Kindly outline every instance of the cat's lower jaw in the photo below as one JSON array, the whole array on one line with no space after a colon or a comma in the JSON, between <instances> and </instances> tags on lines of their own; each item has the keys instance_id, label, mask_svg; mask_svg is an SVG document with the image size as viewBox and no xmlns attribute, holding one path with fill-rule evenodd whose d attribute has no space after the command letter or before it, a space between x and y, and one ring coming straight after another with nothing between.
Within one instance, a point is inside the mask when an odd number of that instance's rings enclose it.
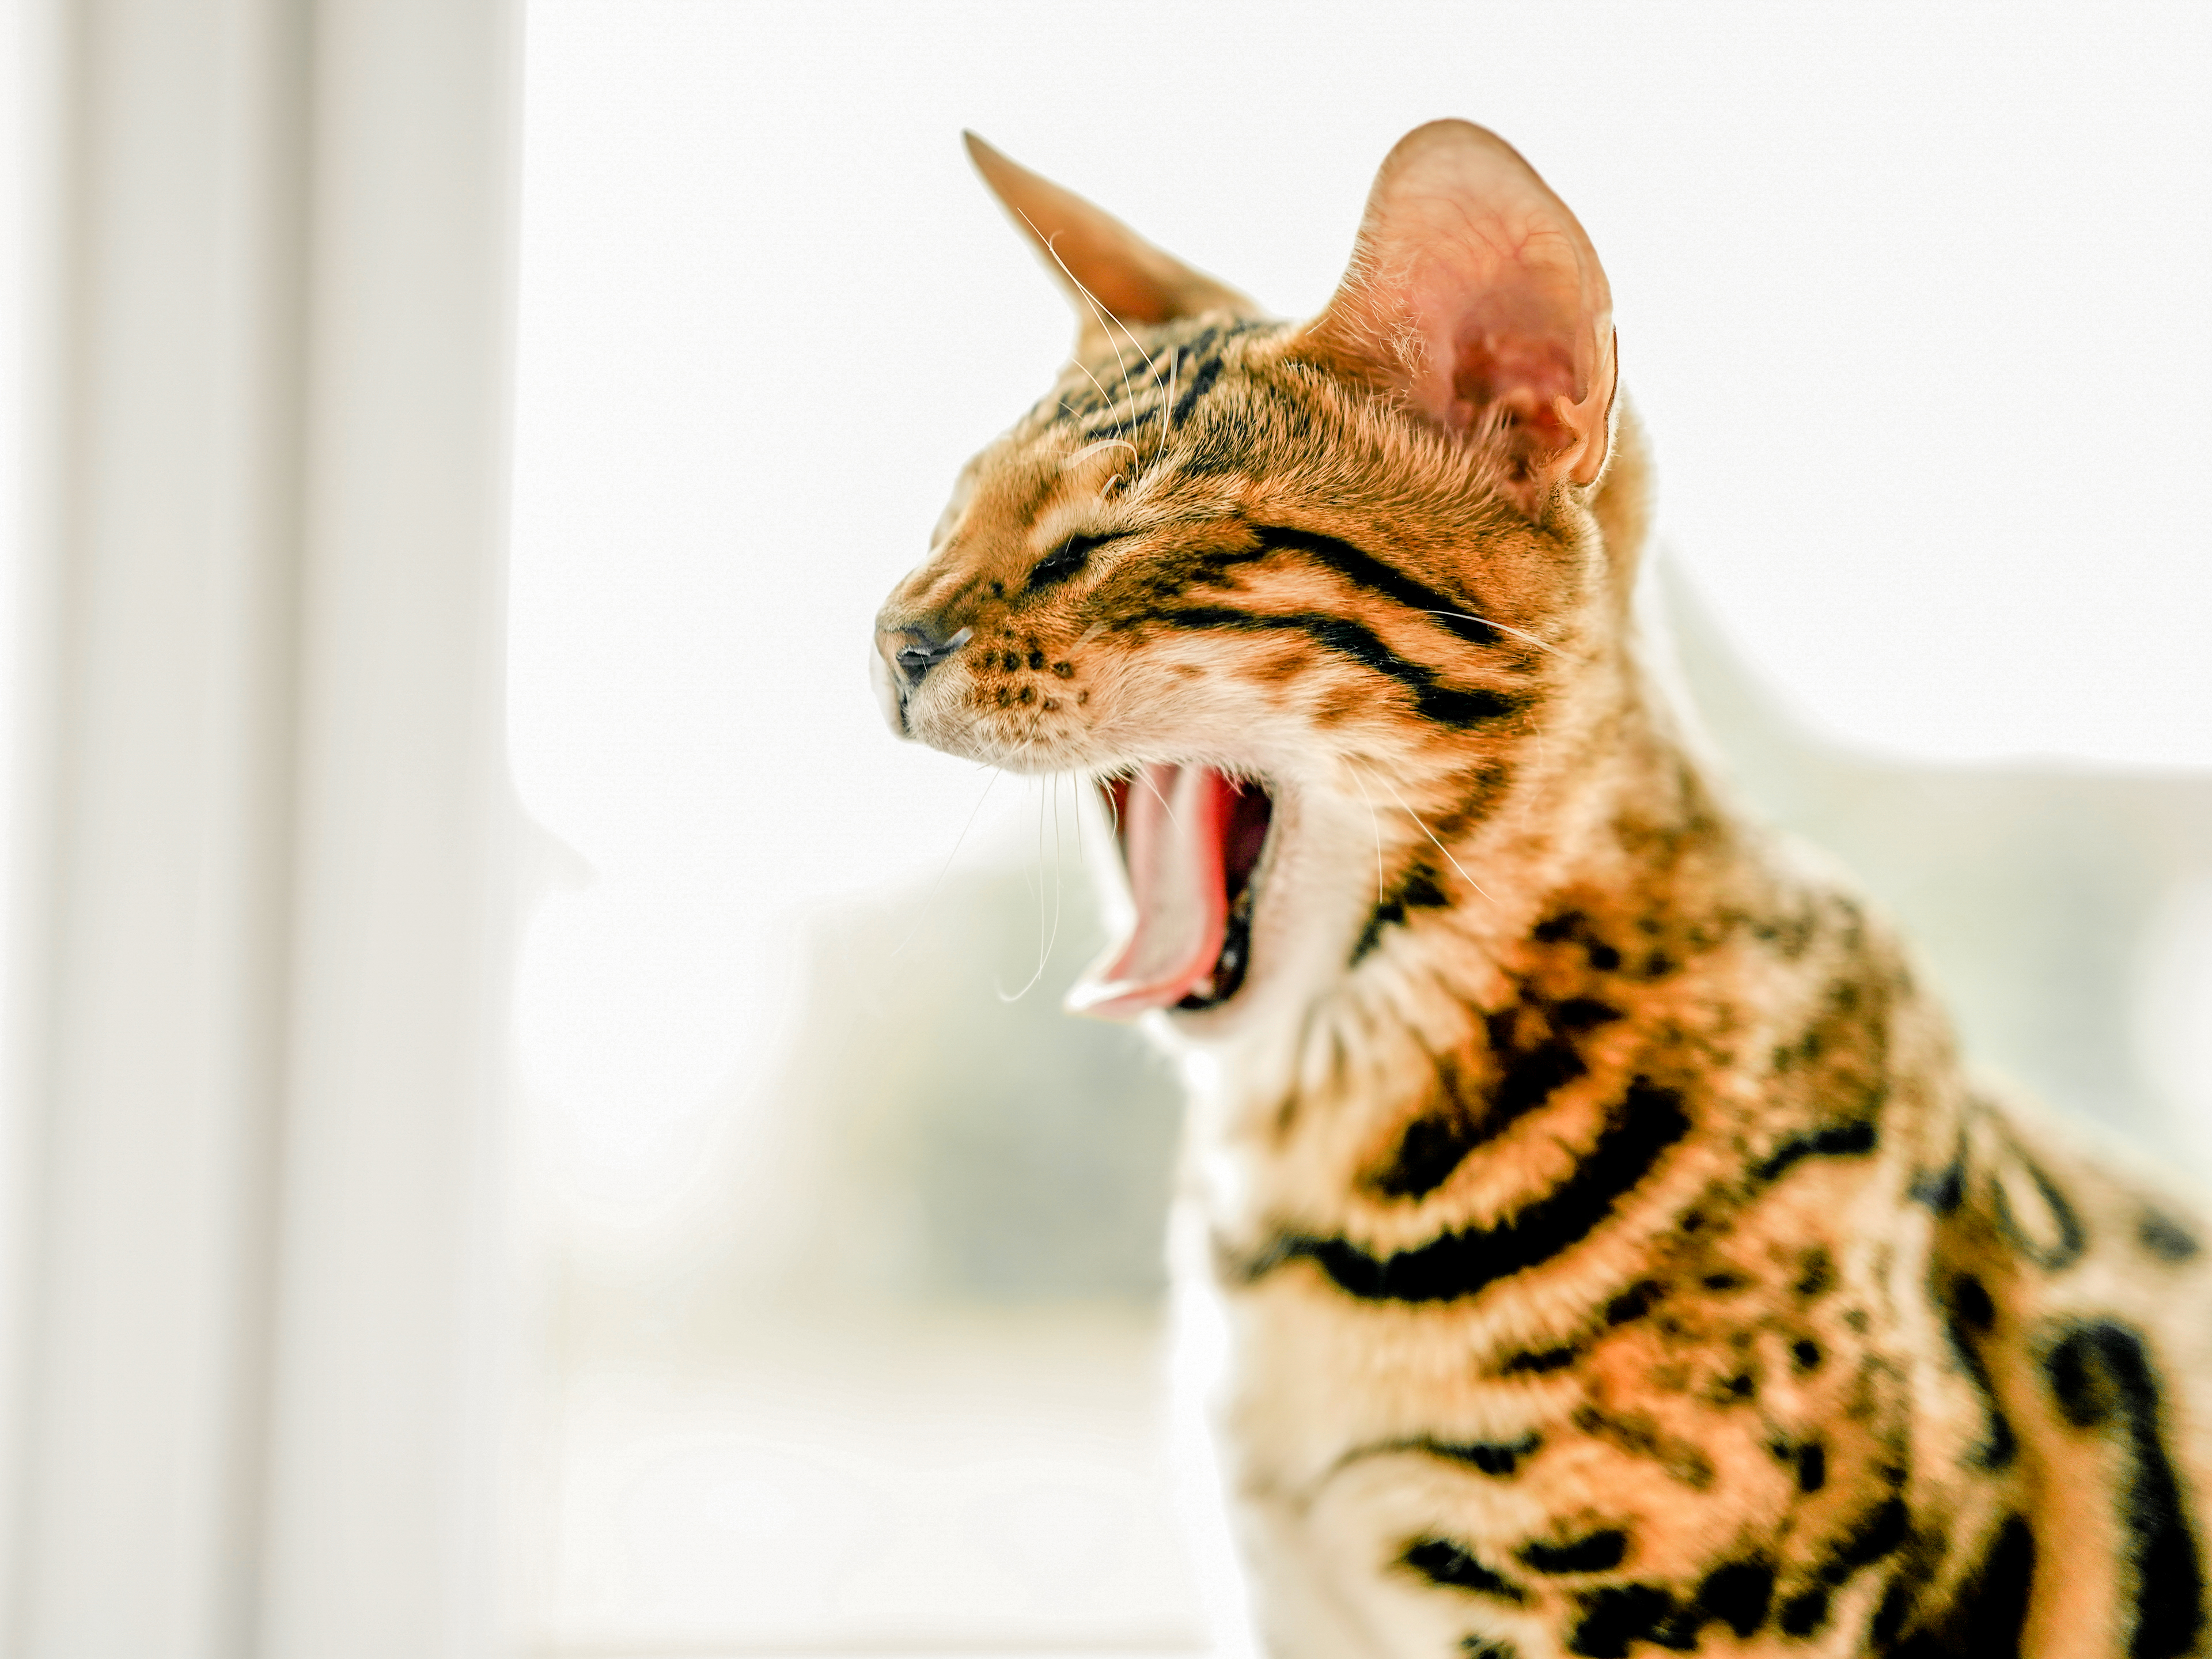
<instances>
[{"instance_id":1,"label":"cat's lower jaw","mask_svg":"<svg viewBox=\"0 0 2212 1659\"><path fill-rule=\"evenodd\" d=\"M1157 1009L1203 1010L1230 1000L1241 988L1249 961L1251 918L1272 822L1273 797L1262 783L1202 763L1153 762L1099 780L1097 791L1110 813L1130 903L1130 922L1121 942L1098 960L1068 995L1070 1011L1129 1019Z\"/></svg>"},{"instance_id":2,"label":"cat's lower jaw","mask_svg":"<svg viewBox=\"0 0 2212 1659\"><path fill-rule=\"evenodd\" d=\"M1213 902L1219 907L1218 951L1186 993L1164 980L1149 1006L1103 1006L1118 991L1117 974L1145 926L1144 902L1127 864L1099 884L1109 936L1116 940L1071 996L1070 1006L1079 1012L1138 1018L1171 1050L1185 1055L1202 1053L1247 1079L1276 1074L1298 1049L1297 1032L1312 1027L1315 1013L1343 994L1384 884L1384 869L1395 869L1405 850L1362 802L1308 780L1272 777L1245 787L1262 793L1266 806L1242 826L1249 838L1256 815L1265 844L1223 857ZM1157 819L1188 810L1180 796L1153 801L1140 775L1101 793L1098 820L1109 834L1131 822L1148 802Z\"/></svg>"}]
</instances>

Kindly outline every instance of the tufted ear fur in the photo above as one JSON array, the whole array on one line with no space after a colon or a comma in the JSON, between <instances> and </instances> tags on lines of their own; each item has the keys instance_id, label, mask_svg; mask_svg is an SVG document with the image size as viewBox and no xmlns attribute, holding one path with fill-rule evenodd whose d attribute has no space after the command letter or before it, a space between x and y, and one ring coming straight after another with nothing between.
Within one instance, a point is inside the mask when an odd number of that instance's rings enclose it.
<instances>
[{"instance_id":1,"label":"tufted ear fur","mask_svg":"<svg viewBox=\"0 0 2212 1659\"><path fill-rule=\"evenodd\" d=\"M1608 283L1592 246L1575 217L1517 153L1493 133L1465 121L1430 123L1403 137L1383 162L1370 193L1350 267L1328 307L1303 334L1304 349L1331 367L1386 390L1437 427L1474 443L1497 445L1507 465L1506 489L1533 519L1558 481L1592 483L1606 461L1617 368Z\"/></svg>"},{"instance_id":2,"label":"tufted ear fur","mask_svg":"<svg viewBox=\"0 0 2212 1659\"><path fill-rule=\"evenodd\" d=\"M1090 356L1107 350L1114 333L1104 319L1123 325L1154 324L1206 312L1227 312L1240 317L1257 317L1259 309L1243 295L1173 258L1090 203L1012 161L971 131L963 134L970 158L987 184L1031 240L1070 298L1079 317L1078 355Z\"/></svg>"}]
</instances>

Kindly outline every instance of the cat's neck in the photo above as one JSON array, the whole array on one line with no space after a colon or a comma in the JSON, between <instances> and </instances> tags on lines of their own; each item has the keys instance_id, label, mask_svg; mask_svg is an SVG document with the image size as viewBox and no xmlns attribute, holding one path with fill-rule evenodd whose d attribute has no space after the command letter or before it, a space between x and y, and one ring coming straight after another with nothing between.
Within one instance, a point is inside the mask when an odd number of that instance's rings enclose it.
<instances>
[{"instance_id":1,"label":"cat's neck","mask_svg":"<svg viewBox=\"0 0 2212 1659\"><path fill-rule=\"evenodd\" d=\"M1528 778L1486 821L1438 847L1457 874L1450 905L1416 911L1332 994L1306 1007L1292 1025L1217 1051L1199 1071L1206 1113L1232 1143L1281 1144L1281 1124L1317 1112L1357 1123L1367 1189L1390 1206L1447 1201L1446 1178L1462 1185L1507 1127L1567 1086L1627 1097L1648 1071L1697 1054L1701 1097L1756 1098L1769 1089L1784 1044L1806 1044L1805 1066L1834 1069L1833 1079L1797 1075L1778 1093L1762 1136L1826 1133L1828 1111L1915 1111L1905 1134L1930 1146L1951 1134L1963 1091L1945 1015L1913 982L1894 936L1846 890L1735 807L1632 653L1622 653L1611 696L1591 703L1542 774Z\"/></svg>"},{"instance_id":2,"label":"cat's neck","mask_svg":"<svg viewBox=\"0 0 2212 1659\"><path fill-rule=\"evenodd\" d=\"M1726 926L1728 918L1787 903L1804 878L1766 828L1741 811L1663 691L1645 670L1642 652L1623 645L1600 672L1583 672L1583 702L1542 744L1510 797L1451 845L1451 863L1472 890L1439 917L1432 944L1437 957L1474 955L1505 965L1566 908L1601 914L1621 936L1616 948L1633 955L1636 939L1688 931L1705 938Z\"/></svg>"}]
</instances>

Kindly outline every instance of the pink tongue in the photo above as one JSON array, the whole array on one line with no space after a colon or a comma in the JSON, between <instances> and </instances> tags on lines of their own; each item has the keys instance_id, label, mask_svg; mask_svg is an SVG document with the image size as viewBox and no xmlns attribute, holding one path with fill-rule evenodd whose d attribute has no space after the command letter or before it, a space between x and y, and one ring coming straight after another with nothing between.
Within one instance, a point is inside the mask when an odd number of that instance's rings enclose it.
<instances>
[{"instance_id":1,"label":"pink tongue","mask_svg":"<svg viewBox=\"0 0 2212 1659\"><path fill-rule=\"evenodd\" d=\"M1146 765L1127 790L1122 812L1123 848L1136 911L1135 927L1126 942L1086 971L1066 997L1068 1009L1103 1018L1127 1018L1181 1001L1212 971L1223 948L1227 915L1222 848L1233 787L1222 775L1203 766Z\"/></svg>"}]
</instances>

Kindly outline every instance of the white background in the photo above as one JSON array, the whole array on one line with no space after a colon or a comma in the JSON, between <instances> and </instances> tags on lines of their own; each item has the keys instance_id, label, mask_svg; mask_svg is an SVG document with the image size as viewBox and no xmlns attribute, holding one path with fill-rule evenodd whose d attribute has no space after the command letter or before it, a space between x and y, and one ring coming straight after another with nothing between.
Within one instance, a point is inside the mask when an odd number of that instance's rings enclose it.
<instances>
[{"instance_id":1,"label":"white background","mask_svg":"<svg viewBox=\"0 0 2212 1659\"><path fill-rule=\"evenodd\" d=\"M1943 5L749 5L704 0L532 0L529 30L513 676L515 769L526 805L597 874L542 908L524 959L520 1008L526 1064L568 1134L570 1184L617 1206L651 1201L698 1158L710 1102L778 1029L781 923L842 893L923 882L945 864L986 786L980 774L884 736L865 687L869 616L894 578L917 559L957 465L1044 388L1072 333L1060 298L969 173L956 137L965 125L1288 315L1316 309L1336 282L1374 167L1409 126L1444 113L1483 120L1520 146L1583 220L1613 278L1626 384L1656 439L1667 535L1744 650L1809 720L1856 743L1944 761L2045 753L2161 768L2212 766L2212 422L2202 392L2212 364L2212 15L2195 8ZM1034 835L1041 794L1009 780L986 799L970 848Z\"/></svg>"},{"instance_id":2,"label":"white background","mask_svg":"<svg viewBox=\"0 0 2212 1659\"><path fill-rule=\"evenodd\" d=\"M1589 226L1619 295L1625 376L1657 438L1668 536L1744 649L1806 718L1853 743L1945 763L2040 754L2136 766L2212 766L2212 563L2207 561L2208 21L2197 8L1576 6L842 7L536 0L531 4L512 663L515 774L562 890L540 908L521 963L520 1035L533 1096L563 1127L568 1196L629 1218L665 1205L775 1044L793 968L790 922L864 890L917 897L974 817L969 856L1002 860L1036 830L1042 794L890 743L864 690L867 617L922 542L957 462L1044 386L1069 334L1058 297L965 169L954 136L966 124L1290 314L1313 309L1334 283L1372 167L1401 131L1440 113L1484 119L1522 147ZM611 1589L603 1604L675 1616L702 1586L722 1595L695 1622L738 1621L766 1551L682 1550L703 1506L743 1543L797 1536L768 1485L672 1455L638 1483L629 1563L581 1535L569 1591L591 1603L592 1574L681 1577L672 1590ZM936 1402L885 1374L878 1393L934 1419L897 1443L942 1457L957 1404L1005 1464L1017 1409L977 1385L982 1370L1027 1401L1109 1364L1048 1328L1036 1384L964 1341ZM446 59L363 51L378 93L349 110L393 114L391 169L364 168L362 223L442 192L406 183L469 82L405 79ZM13 533L21 501L22 108L0 110L0 484ZM1139 1467L1146 1395L1132 1369L1021 1450L1067 1491ZM375 1317L443 1308L422 1273L403 1295L319 1300L328 1329L377 1349L378 1365L331 1368L388 1391L383 1427L434 1416ZM793 1429L760 1410L770 1381L701 1406L702 1440L851 1441L862 1414L820 1389ZM630 1395L576 1390L573 1441L624 1450L692 1432L651 1387ZM2212 900L2198 890L2170 918L2168 988L2212 985ZM2167 1051L2177 1098L2209 1077L2203 996L2143 1016L2201 1040ZM981 1487L945 1496L1021 1544L1074 1531ZM353 1390L330 1389L344 1449L373 1478L399 1470ZM974 1606L932 1558L914 1557L896 1593ZM156 89L196 92L214 82L156 51L127 65ZM154 1492L89 1397L77 1414L129 1482ZM605 1519L623 1509L569 1465L567 1513ZM867 1346L777 1375L860 1376L881 1356ZM12 58L28 7L0 6L0 71L21 90ZM334 257L318 281L378 286L373 265ZM467 248L396 211L406 246ZM144 1398L193 1397L172 1362L156 1390L111 1370ZM460 185L484 167L482 143L446 150ZM440 684L419 662L377 702ZM172 9L191 39L212 39L211 10ZM155 1190L215 1190L181 1163ZM448 445L449 478L465 495L474 465ZM166 1518L213 1554L222 1533ZM1030 1589L1058 1610L1052 1561Z\"/></svg>"}]
</instances>

